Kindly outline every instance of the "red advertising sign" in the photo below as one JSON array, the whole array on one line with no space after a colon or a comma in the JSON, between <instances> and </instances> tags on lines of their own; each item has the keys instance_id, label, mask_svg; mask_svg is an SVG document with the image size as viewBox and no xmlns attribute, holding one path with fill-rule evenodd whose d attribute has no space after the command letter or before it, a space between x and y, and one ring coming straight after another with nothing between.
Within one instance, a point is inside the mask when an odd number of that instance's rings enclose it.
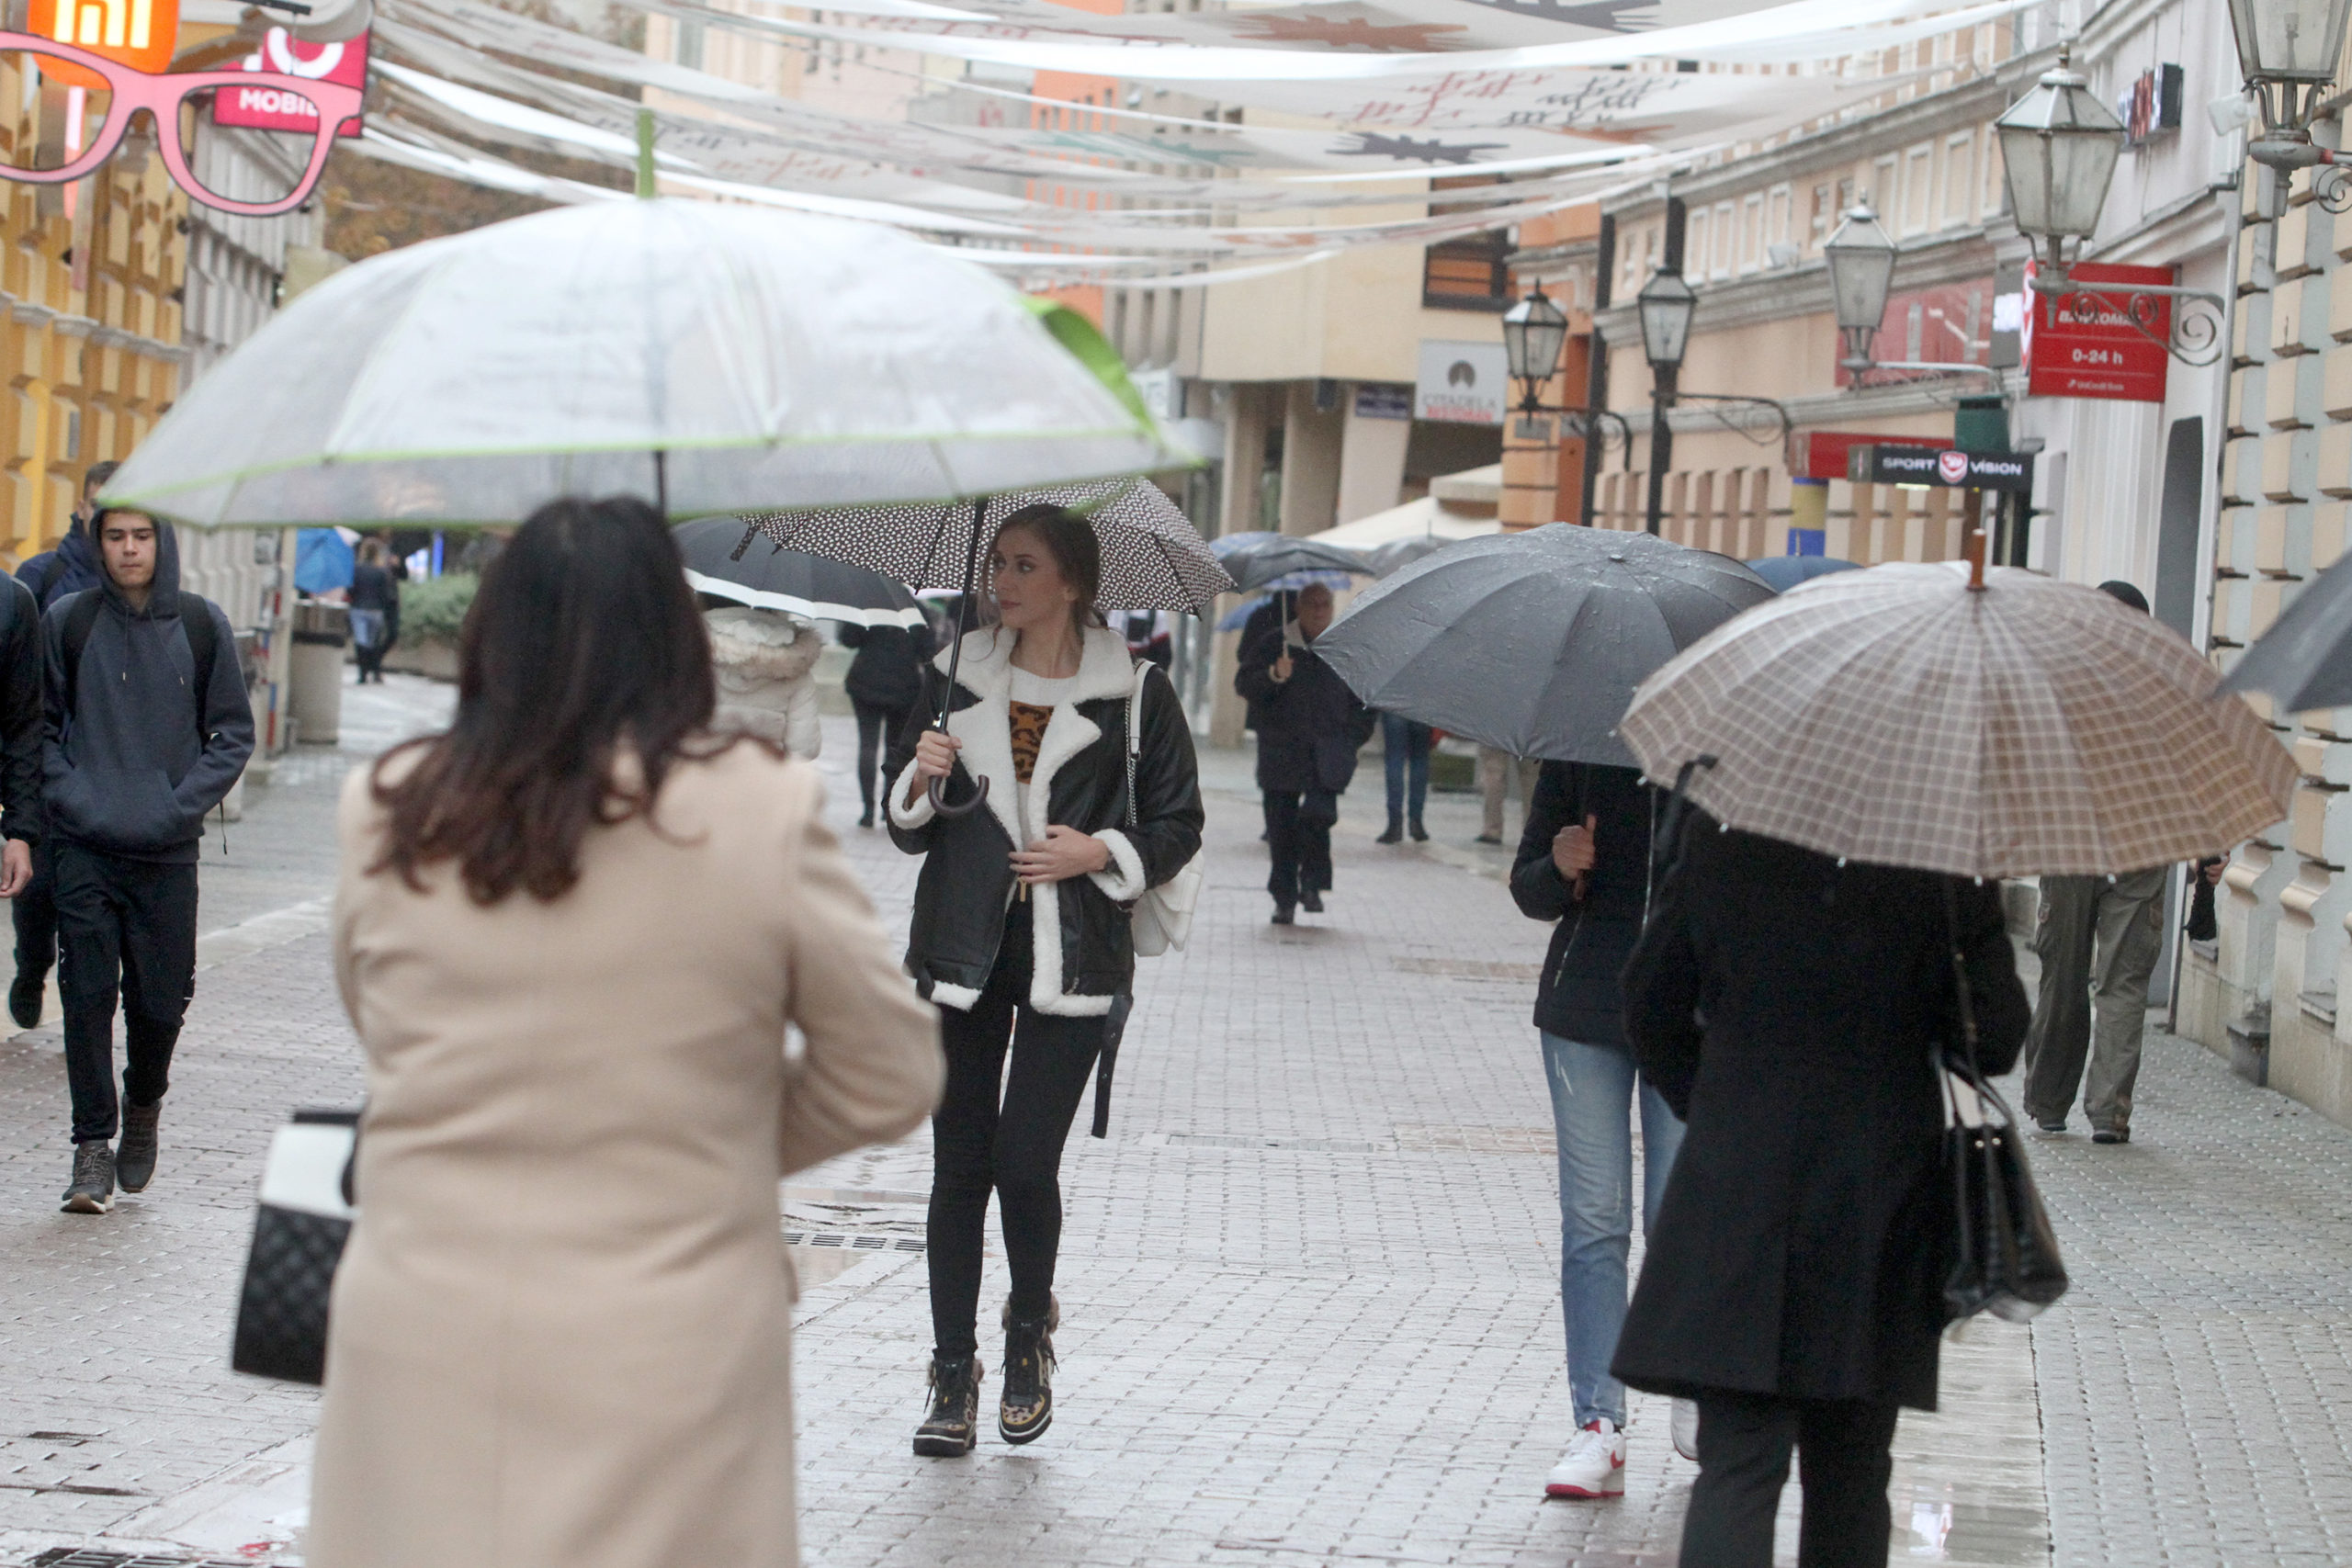
<instances>
[{"instance_id":1,"label":"red advertising sign","mask_svg":"<svg viewBox=\"0 0 2352 1568\"><path fill-rule=\"evenodd\" d=\"M1852 432L1812 431L1796 433L1790 438L1788 464L1792 476L1823 479L1849 478L1849 451L1856 446L1882 445L1942 449L1951 444L1943 437L1898 435Z\"/></svg>"},{"instance_id":2,"label":"red advertising sign","mask_svg":"<svg viewBox=\"0 0 2352 1568\"><path fill-rule=\"evenodd\" d=\"M369 35L364 33L349 41L314 44L294 39L285 28L271 28L261 51L242 60L241 69L365 87ZM213 98L213 120L219 126L309 133L316 131L317 107L308 100L275 86L221 90ZM355 137L361 133L360 120L355 118L339 127L338 135Z\"/></svg>"},{"instance_id":3,"label":"red advertising sign","mask_svg":"<svg viewBox=\"0 0 2352 1568\"><path fill-rule=\"evenodd\" d=\"M2121 286L2113 291L2086 291L2055 298L2032 291L2033 265L2027 265L2026 311L2021 344L2030 395L2073 397L2161 402L2165 395L2172 301L2165 296L2139 295L2142 310L2134 319L2132 288L2171 287L2175 276L2171 268L2082 263L2072 267L2069 276L2078 284Z\"/></svg>"}]
</instances>

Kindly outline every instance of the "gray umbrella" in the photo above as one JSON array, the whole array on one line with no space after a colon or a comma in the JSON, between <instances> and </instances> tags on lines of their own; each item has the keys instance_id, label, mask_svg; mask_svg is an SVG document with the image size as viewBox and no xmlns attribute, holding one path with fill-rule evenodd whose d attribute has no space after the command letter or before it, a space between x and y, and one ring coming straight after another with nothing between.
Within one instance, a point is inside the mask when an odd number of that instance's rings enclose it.
<instances>
[{"instance_id":1,"label":"gray umbrella","mask_svg":"<svg viewBox=\"0 0 2352 1568\"><path fill-rule=\"evenodd\" d=\"M745 605L871 626L923 625L923 613L905 588L874 571L800 551L783 549L760 534L757 525L742 518L719 516L695 520L673 528L690 584L698 592Z\"/></svg>"},{"instance_id":2,"label":"gray umbrella","mask_svg":"<svg viewBox=\"0 0 2352 1568\"><path fill-rule=\"evenodd\" d=\"M2352 705L2352 557L2327 568L2301 590L2271 627L2246 649L2222 684L2226 690L2269 693L2282 712L2290 713Z\"/></svg>"},{"instance_id":3,"label":"gray umbrella","mask_svg":"<svg viewBox=\"0 0 2352 1568\"><path fill-rule=\"evenodd\" d=\"M1209 547L1228 572L1237 589L1245 592L1273 584L1275 580L1304 571L1335 571L1354 576L1370 576L1373 569L1357 552L1304 537L1261 531L1221 536L1209 541Z\"/></svg>"},{"instance_id":4,"label":"gray umbrella","mask_svg":"<svg viewBox=\"0 0 2352 1568\"><path fill-rule=\"evenodd\" d=\"M1738 560L1643 535L1557 523L1535 530L1465 540L1419 561L1363 592L1316 645L1316 651L1366 704L1524 757L1633 766L1635 759L1615 732L1637 684L1682 649L1740 611L1775 597L1770 586Z\"/></svg>"}]
</instances>

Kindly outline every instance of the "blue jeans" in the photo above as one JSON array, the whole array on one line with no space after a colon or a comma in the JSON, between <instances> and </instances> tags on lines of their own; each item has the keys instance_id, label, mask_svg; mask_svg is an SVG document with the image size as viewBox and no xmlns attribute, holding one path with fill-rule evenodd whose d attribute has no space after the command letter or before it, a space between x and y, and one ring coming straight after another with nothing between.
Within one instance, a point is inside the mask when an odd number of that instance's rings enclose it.
<instances>
[{"instance_id":1,"label":"blue jeans","mask_svg":"<svg viewBox=\"0 0 2352 1568\"><path fill-rule=\"evenodd\" d=\"M1657 1090L1642 1080L1629 1047L1582 1043L1544 1032L1541 1040L1555 1122L1562 1220L1561 1282L1568 1371L1575 1423L1579 1428L1598 1417L1624 1425L1624 1389L1608 1371L1627 1309L1633 1173L1631 1119L1637 1083L1645 1154L1643 1201L1645 1229L1655 1220L1684 1129Z\"/></svg>"},{"instance_id":2,"label":"blue jeans","mask_svg":"<svg viewBox=\"0 0 2352 1568\"><path fill-rule=\"evenodd\" d=\"M1390 714L1381 715L1385 774L1387 816L1392 829L1408 819L1408 774L1409 763L1409 820L1417 825L1422 820L1429 791L1430 760L1434 737L1430 727Z\"/></svg>"}]
</instances>

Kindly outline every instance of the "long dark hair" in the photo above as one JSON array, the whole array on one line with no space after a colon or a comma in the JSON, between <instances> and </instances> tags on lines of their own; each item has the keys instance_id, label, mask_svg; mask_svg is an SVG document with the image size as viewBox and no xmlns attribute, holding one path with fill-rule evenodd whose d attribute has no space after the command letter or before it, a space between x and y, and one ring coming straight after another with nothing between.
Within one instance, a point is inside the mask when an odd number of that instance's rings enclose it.
<instances>
[{"instance_id":1,"label":"long dark hair","mask_svg":"<svg viewBox=\"0 0 2352 1568\"><path fill-rule=\"evenodd\" d=\"M370 873L392 870L416 889L425 866L454 858L470 897L487 907L520 888L544 902L558 897L578 882L580 849L590 829L650 814L668 771L678 760L715 754L725 742L693 743L713 716L716 692L709 646L674 543L658 513L636 498L554 502L536 511L486 570L460 633L458 706L450 730L396 748L375 766L373 792L390 814L385 847ZM390 764L412 749L423 753L402 775ZM615 769L624 748L634 752L635 768Z\"/></svg>"},{"instance_id":2,"label":"long dark hair","mask_svg":"<svg viewBox=\"0 0 2352 1568\"><path fill-rule=\"evenodd\" d=\"M1100 592L1102 568L1100 542L1090 521L1062 507L1049 503L1037 503L1017 510L1004 519L996 531L996 539L1016 530L1026 531L1037 538L1053 559L1064 581L1080 591L1080 599L1073 608L1073 623L1079 630L1106 625L1096 602Z\"/></svg>"}]
</instances>

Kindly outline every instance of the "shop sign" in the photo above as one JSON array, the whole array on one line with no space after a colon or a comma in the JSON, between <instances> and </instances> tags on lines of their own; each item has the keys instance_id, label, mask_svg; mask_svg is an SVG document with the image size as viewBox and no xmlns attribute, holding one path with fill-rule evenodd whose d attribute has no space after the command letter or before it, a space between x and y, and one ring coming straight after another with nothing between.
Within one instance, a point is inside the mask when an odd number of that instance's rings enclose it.
<instances>
[{"instance_id":1,"label":"shop sign","mask_svg":"<svg viewBox=\"0 0 2352 1568\"><path fill-rule=\"evenodd\" d=\"M1849 454L1855 447L1875 444L1897 446L1915 446L1933 452L1951 445L1940 438L1826 431L1798 432L1790 438L1788 467L1792 477L1815 479L1846 479L1849 473Z\"/></svg>"},{"instance_id":2,"label":"shop sign","mask_svg":"<svg viewBox=\"0 0 2352 1568\"><path fill-rule=\"evenodd\" d=\"M1984 490L2030 494L2034 461L2030 454L1965 452L1948 447L1940 449L1887 444L1857 446L1850 450L1849 478L1852 482L1936 488Z\"/></svg>"},{"instance_id":3,"label":"shop sign","mask_svg":"<svg viewBox=\"0 0 2352 1568\"><path fill-rule=\"evenodd\" d=\"M1380 383L1363 383L1356 387L1353 404L1354 416L1359 419L1411 420L1414 416L1416 389L1400 384Z\"/></svg>"},{"instance_id":4,"label":"shop sign","mask_svg":"<svg viewBox=\"0 0 2352 1568\"><path fill-rule=\"evenodd\" d=\"M365 87L369 36L364 32L351 40L314 44L295 39L285 28L270 28L260 51L241 60L241 70ZM315 104L279 85L257 85L252 88L225 89L213 96L212 121L220 127L315 133L319 115ZM339 136L357 137L363 129L356 117L338 128Z\"/></svg>"},{"instance_id":5,"label":"shop sign","mask_svg":"<svg viewBox=\"0 0 2352 1568\"><path fill-rule=\"evenodd\" d=\"M2069 275L2076 284L2121 286L2113 292L2087 290L2055 298L2032 291L2033 267L2028 265L2022 355L2030 395L2161 402L2165 396L2172 301L2165 296L2142 296L2152 307L2145 320L2135 323L2131 313L2132 288L2170 287L2175 279L2171 268L2085 263L2075 265Z\"/></svg>"},{"instance_id":6,"label":"shop sign","mask_svg":"<svg viewBox=\"0 0 2352 1568\"><path fill-rule=\"evenodd\" d=\"M1416 419L1500 426L1505 419L1508 388L1508 361L1501 343L1424 341L1419 344L1414 406Z\"/></svg>"},{"instance_id":7,"label":"shop sign","mask_svg":"<svg viewBox=\"0 0 2352 1568\"><path fill-rule=\"evenodd\" d=\"M74 46L150 75L168 72L175 50L179 17L177 0L29 0L26 22L27 32ZM104 91L108 84L95 73L62 60L43 58L40 73L70 87Z\"/></svg>"}]
</instances>

